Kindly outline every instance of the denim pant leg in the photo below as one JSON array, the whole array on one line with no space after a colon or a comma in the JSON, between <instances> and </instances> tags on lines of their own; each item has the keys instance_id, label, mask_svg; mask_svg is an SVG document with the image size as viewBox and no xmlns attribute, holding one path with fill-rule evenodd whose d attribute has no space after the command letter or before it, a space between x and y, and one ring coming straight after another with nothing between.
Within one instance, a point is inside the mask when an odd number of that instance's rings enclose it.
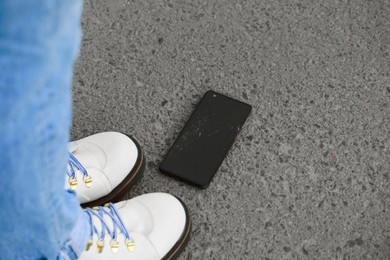
<instances>
[{"instance_id":1,"label":"denim pant leg","mask_svg":"<svg viewBox=\"0 0 390 260\"><path fill-rule=\"evenodd\" d=\"M68 158L67 147L71 118L71 87L73 66L78 53L80 41L80 19L82 7L82 0L1 0L0 5L0 183L0 259L38 259L75 258L87 243L86 228L89 225L74 193L64 190L65 171Z\"/></svg>"}]
</instances>

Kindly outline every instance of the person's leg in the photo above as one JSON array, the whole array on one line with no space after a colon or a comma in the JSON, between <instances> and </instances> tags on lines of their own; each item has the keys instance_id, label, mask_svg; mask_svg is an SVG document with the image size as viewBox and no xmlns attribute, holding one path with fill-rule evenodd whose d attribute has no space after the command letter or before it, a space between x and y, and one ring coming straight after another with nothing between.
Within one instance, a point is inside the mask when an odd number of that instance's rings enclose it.
<instances>
[{"instance_id":1,"label":"person's leg","mask_svg":"<svg viewBox=\"0 0 390 260\"><path fill-rule=\"evenodd\" d=\"M85 216L74 193L64 190L64 175L68 158L67 147L71 118L71 82L73 66L78 52L80 40L80 20L82 5L81 0L2 0L0 5L0 177L2 186L0 190L0 259L52 259L63 253L82 250L87 242ZM76 246L71 250L67 242L73 234L72 245Z\"/></svg>"}]
</instances>

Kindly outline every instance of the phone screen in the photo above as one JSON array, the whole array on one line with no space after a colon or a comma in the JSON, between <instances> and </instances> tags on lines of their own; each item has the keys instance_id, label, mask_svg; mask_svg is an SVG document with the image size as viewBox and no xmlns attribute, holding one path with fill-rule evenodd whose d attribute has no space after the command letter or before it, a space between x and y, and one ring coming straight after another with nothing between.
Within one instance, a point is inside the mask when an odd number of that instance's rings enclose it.
<instances>
[{"instance_id":1,"label":"phone screen","mask_svg":"<svg viewBox=\"0 0 390 260\"><path fill-rule=\"evenodd\" d=\"M181 132L170 149L160 167L160 170L165 174L172 176L201 188L207 188L213 177L226 156L236 137L250 113L251 109L250 105L231 98L213 91L208 91L197 106Z\"/></svg>"}]
</instances>

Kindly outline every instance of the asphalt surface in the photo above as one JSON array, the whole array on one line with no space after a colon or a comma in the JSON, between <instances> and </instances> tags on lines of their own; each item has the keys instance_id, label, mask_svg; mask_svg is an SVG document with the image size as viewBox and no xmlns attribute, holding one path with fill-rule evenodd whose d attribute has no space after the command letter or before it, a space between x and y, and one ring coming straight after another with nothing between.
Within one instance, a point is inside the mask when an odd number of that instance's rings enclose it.
<instances>
[{"instance_id":1,"label":"asphalt surface","mask_svg":"<svg viewBox=\"0 0 390 260\"><path fill-rule=\"evenodd\" d=\"M83 23L84 33L82 48L74 79L74 119L72 136L76 139L98 132L112 130L134 135L143 147L147 158L145 176L128 194L128 198L144 193L158 191L168 192L181 198L188 206L193 222L192 238L179 259L390 259L390 253L390 58L390 2L382 0L338 1L158 1L86 0ZM204 191L158 173L158 166L199 100L209 88L253 105L252 113L210 186Z\"/></svg>"}]
</instances>

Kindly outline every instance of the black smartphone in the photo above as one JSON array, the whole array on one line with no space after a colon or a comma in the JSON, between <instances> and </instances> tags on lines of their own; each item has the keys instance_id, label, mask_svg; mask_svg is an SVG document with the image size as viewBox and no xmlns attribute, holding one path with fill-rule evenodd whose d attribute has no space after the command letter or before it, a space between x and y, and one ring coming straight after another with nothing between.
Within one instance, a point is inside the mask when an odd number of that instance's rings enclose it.
<instances>
[{"instance_id":1,"label":"black smartphone","mask_svg":"<svg viewBox=\"0 0 390 260\"><path fill-rule=\"evenodd\" d=\"M226 156L235 139L249 115L252 108L250 105L210 90L203 97L192 114L167 154L160 166L160 171L163 173L181 180L201 188L207 188L216 172Z\"/></svg>"}]
</instances>

